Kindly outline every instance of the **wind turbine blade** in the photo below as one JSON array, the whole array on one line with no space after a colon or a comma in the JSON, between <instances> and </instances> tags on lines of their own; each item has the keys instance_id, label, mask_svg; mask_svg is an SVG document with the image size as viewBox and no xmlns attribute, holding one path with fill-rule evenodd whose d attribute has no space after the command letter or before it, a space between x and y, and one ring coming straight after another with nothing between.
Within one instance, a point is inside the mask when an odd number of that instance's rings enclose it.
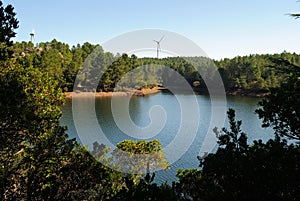
<instances>
[{"instance_id":1,"label":"wind turbine blade","mask_svg":"<svg viewBox=\"0 0 300 201\"><path fill-rule=\"evenodd\" d=\"M159 41L160 42L163 40L164 36L164 34Z\"/></svg>"},{"instance_id":2,"label":"wind turbine blade","mask_svg":"<svg viewBox=\"0 0 300 201\"><path fill-rule=\"evenodd\" d=\"M159 41L153 40L154 42L159 43Z\"/></svg>"}]
</instances>

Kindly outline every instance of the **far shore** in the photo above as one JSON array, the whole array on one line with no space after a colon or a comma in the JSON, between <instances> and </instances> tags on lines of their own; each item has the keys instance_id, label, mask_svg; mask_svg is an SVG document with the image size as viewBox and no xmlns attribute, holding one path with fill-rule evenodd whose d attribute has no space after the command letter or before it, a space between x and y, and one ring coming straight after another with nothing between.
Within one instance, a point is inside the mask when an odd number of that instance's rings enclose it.
<instances>
[{"instance_id":1,"label":"far shore","mask_svg":"<svg viewBox=\"0 0 300 201\"><path fill-rule=\"evenodd\" d=\"M159 92L164 88L159 87L156 87L152 88L147 88L139 90L118 91L114 92L65 92L66 98L69 99L73 97L84 97L92 95L96 97L103 97L122 96L145 96L150 94L154 94Z\"/></svg>"},{"instance_id":2,"label":"far shore","mask_svg":"<svg viewBox=\"0 0 300 201\"><path fill-rule=\"evenodd\" d=\"M225 93L229 96L244 96L253 97L262 98L270 94L270 92L266 91L258 92L254 92L243 90L245 91L241 90L238 90L234 91L227 92Z\"/></svg>"},{"instance_id":3,"label":"far shore","mask_svg":"<svg viewBox=\"0 0 300 201\"><path fill-rule=\"evenodd\" d=\"M91 95L95 97L109 97L116 96L120 97L125 96L131 97L132 96L146 96L148 95L157 93L161 91L166 90L166 88L160 87L155 87L153 88L147 88L139 90L118 91L110 92L66 92L64 93L66 98L69 99L73 97L84 97L91 96ZM238 90L236 91L227 91L226 94L228 96L244 96L262 98L270 94L268 93L270 92L262 92L258 93L246 91ZM198 93L203 94L207 94L207 92L199 92L198 90Z\"/></svg>"}]
</instances>

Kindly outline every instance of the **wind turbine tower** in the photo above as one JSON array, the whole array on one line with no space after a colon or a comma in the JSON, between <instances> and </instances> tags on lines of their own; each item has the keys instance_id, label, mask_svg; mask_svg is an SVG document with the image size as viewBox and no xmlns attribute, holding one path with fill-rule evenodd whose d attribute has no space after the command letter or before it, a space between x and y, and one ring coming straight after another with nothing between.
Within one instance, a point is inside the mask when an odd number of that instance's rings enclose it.
<instances>
[{"instance_id":1,"label":"wind turbine tower","mask_svg":"<svg viewBox=\"0 0 300 201\"><path fill-rule=\"evenodd\" d=\"M31 41L32 43L35 35L34 30L33 29L31 33L30 32Z\"/></svg>"},{"instance_id":2,"label":"wind turbine tower","mask_svg":"<svg viewBox=\"0 0 300 201\"><path fill-rule=\"evenodd\" d=\"M157 43L157 58L159 58L159 51L161 50L160 46L160 42L163 40L164 36L163 35L159 41L155 40L152 40Z\"/></svg>"}]
</instances>

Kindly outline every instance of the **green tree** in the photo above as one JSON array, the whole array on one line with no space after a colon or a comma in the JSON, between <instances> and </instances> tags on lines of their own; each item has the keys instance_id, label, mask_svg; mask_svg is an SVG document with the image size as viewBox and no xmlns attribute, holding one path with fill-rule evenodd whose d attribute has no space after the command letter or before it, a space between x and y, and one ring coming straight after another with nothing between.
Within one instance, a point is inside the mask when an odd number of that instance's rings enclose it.
<instances>
[{"instance_id":1,"label":"green tree","mask_svg":"<svg viewBox=\"0 0 300 201\"><path fill-rule=\"evenodd\" d=\"M181 201L182 200L201 200L206 197L205 194L211 193L215 193L217 194L219 192L210 192L214 189L210 188L207 188L210 186L205 183L209 180L204 178L204 175L203 175L201 170L195 169L189 169L185 170L179 169L178 168L176 177L177 176L179 180L176 184L176 190L177 194ZM209 189L211 190L206 190Z\"/></svg>"},{"instance_id":2,"label":"green tree","mask_svg":"<svg viewBox=\"0 0 300 201\"><path fill-rule=\"evenodd\" d=\"M82 65L84 60L83 59L82 57L83 51L80 46L80 45L75 46L77 47L73 46L71 51L72 53L72 59L69 65L65 68L63 73L64 73L65 82L65 87L67 87L68 91L72 91L78 71Z\"/></svg>"},{"instance_id":3,"label":"green tree","mask_svg":"<svg viewBox=\"0 0 300 201\"><path fill-rule=\"evenodd\" d=\"M272 59L272 60L279 71L283 72L288 75L288 79L278 87L272 89L270 94L258 104L262 107L255 111L263 121L263 127L268 127L270 126L274 128L276 134L287 137L293 139L300 140L300 81L300 67L291 63L284 59Z\"/></svg>"},{"instance_id":4,"label":"green tree","mask_svg":"<svg viewBox=\"0 0 300 201\"><path fill-rule=\"evenodd\" d=\"M158 140L145 141L141 141L135 142L131 140L125 140L117 144L117 149L115 149L113 154L117 161L117 163L122 169L123 167L123 172L132 172L136 174L137 172L142 174L144 173L148 173L151 171L156 171L157 168L166 169L170 167L163 153L162 146Z\"/></svg>"},{"instance_id":5,"label":"green tree","mask_svg":"<svg viewBox=\"0 0 300 201\"><path fill-rule=\"evenodd\" d=\"M63 96L60 92L60 89L55 89L55 81L47 79L45 75L41 74L38 69L17 67L12 64L7 67L1 67L0 85L1 103L1 126L0 130L1 136L1 157L2 171L4 191L2 195L8 196L11 192L15 196L22 196L24 192L24 186L27 186L26 191L29 198L32 196L33 178L38 179L38 174L34 174L41 166L46 158L52 160L52 156L57 150L57 146L63 146L64 143L70 143L69 141L63 142L67 135L62 132L63 129L59 127L59 118L61 114L60 106L63 102ZM57 140L57 144L51 144L52 140ZM10 189L13 185L17 185L16 189ZM41 188L45 183L39 183ZM41 152L41 150L47 150L47 152ZM46 154L50 157L45 157ZM45 169L44 173L48 172Z\"/></svg>"},{"instance_id":6,"label":"green tree","mask_svg":"<svg viewBox=\"0 0 300 201\"><path fill-rule=\"evenodd\" d=\"M173 201L177 200L178 197L175 190L173 186L168 185L167 183L160 185L160 186L155 183L150 183L148 182L150 181L145 178L141 179L137 184L134 184L131 179L125 178L126 182L126 187L124 187L110 200L115 201L150 201L148 200L155 201Z\"/></svg>"},{"instance_id":7,"label":"green tree","mask_svg":"<svg viewBox=\"0 0 300 201\"><path fill-rule=\"evenodd\" d=\"M238 201L243 200L247 201L256 200L260 201L275 200L300 200L300 195L298 191L300 184L299 178L300 174L299 166L300 158L300 146L291 144L277 137L264 143L261 140L255 141L249 146L247 142L246 134L240 130L241 121L235 121L235 112L229 109L228 116L230 129L223 128L220 132L217 128L214 131L219 138L219 147L215 153L208 154L206 157L199 157L201 170L187 170L178 172L179 181L176 185L177 192L181 200L199 200L208 201L212 200L219 201Z\"/></svg>"},{"instance_id":8,"label":"green tree","mask_svg":"<svg viewBox=\"0 0 300 201\"><path fill-rule=\"evenodd\" d=\"M41 63L39 67L43 73L44 72L49 75L48 76L53 78L61 83L63 82L63 64L62 66L63 61L63 57L61 53L56 49L52 48L48 49L50 50L46 50L42 52L41 57Z\"/></svg>"},{"instance_id":9,"label":"green tree","mask_svg":"<svg viewBox=\"0 0 300 201\"><path fill-rule=\"evenodd\" d=\"M125 184L119 192L111 200L142 201L151 200L155 201L176 200L177 196L174 187L170 186L166 183L159 186L155 183L153 183L155 176L155 172L151 175L150 171L154 171L158 168L164 169L169 168L169 164L167 162L158 140L145 141L141 141L135 142L131 140L126 140L117 144L117 149L113 151L113 156L116 157L117 163L120 167L122 171L126 171L128 173L133 173L132 175L126 174L123 177ZM143 173L145 176L141 177Z\"/></svg>"},{"instance_id":10,"label":"green tree","mask_svg":"<svg viewBox=\"0 0 300 201\"><path fill-rule=\"evenodd\" d=\"M107 199L115 194L118 188L117 184L121 182L121 175L105 167L72 139L68 139L65 129L59 125L60 119L62 113L60 108L64 102L64 96L56 81L42 73L36 68L29 67L25 68L11 64L10 66L5 67L1 66L0 75L0 149L1 153L0 160L0 200L76 200Z\"/></svg>"},{"instance_id":11,"label":"green tree","mask_svg":"<svg viewBox=\"0 0 300 201\"><path fill-rule=\"evenodd\" d=\"M16 34L14 30L18 28L18 21L16 18L16 14L12 5L8 5L4 8L2 1L0 1L0 30L1 28L0 35L0 61L4 61L12 56L13 52L11 49L12 43L11 38L15 37Z\"/></svg>"},{"instance_id":12,"label":"green tree","mask_svg":"<svg viewBox=\"0 0 300 201\"><path fill-rule=\"evenodd\" d=\"M117 144L117 148L113 152L113 156L116 160L116 164L120 169L120 171L125 172L124 177L126 184L122 190L119 194L119 196L127 193L130 199L130 193L135 194L139 197L144 194L145 197L147 189L152 188L158 190L157 185L151 185L155 177L155 171L159 168L164 169L169 168L169 164L167 162L160 144L158 140L144 141L140 141L136 142L131 140L125 140ZM144 193L140 194L142 190ZM143 179L143 174L145 176ZM134 199L137 200L137 198Z\"/></svg>"}]
</instances>

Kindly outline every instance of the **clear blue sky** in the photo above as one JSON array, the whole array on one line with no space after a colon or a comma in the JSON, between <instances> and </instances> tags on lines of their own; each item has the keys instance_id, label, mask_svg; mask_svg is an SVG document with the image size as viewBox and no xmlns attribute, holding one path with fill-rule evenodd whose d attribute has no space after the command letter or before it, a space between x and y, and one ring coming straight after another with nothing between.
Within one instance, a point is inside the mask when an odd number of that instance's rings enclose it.
<instances>
[{"instance_id":1,"label":"clear blue sky","mask_svg":"<svg viewBox=\"0 0 300 201\"><path fill-rule=\"evenodd\" d=\"M300 4L293 0L190 0L186 1L178 0L89 0L80 1L76 0L3 0L4 4L12 4L15 8L20 24L15 41L31 40L29 34L33 28L36 34L35 42L45 42L54 39L73 45L87 41L93 43L101 44L107 40L122 33L145 28L153 28L164 29L178 33L194 41L212 58L218 59L227 57L231 58L238 55L245 55L257 53L280 53L285 50L291 52L300 53L300 22L284 14L300 11Z\"/></svg>"}]
</instances>

